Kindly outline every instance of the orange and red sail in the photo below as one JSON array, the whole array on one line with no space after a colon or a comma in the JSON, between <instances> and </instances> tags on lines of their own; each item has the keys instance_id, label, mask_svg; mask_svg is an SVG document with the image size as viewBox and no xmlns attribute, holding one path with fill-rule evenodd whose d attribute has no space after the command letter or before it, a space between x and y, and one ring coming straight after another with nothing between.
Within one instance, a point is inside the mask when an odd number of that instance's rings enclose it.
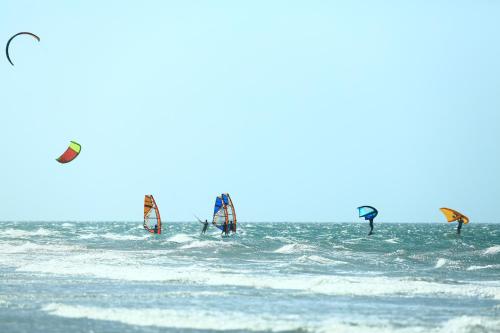
<instances>
[{"instance_id":1,"label":"orange and red sail","mask_svg":"<svg viewBox=\"0 0 500 333\"><path fill-rule=\"evenodd\" d=\"M144 228L150 232L150 233L154 233L161 234L161 219L159 210L157 205L152 195L145 195L144 202Z\"/></svg>"}]
</instances>

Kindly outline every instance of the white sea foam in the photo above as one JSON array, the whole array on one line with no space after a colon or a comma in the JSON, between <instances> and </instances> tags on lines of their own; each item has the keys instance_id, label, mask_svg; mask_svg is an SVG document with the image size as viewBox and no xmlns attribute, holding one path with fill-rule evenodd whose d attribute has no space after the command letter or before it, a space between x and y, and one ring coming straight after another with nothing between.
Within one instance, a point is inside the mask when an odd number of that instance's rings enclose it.
<instances>
[{"instance_id":1,"label":"white sea foam","mask_svg":"<svg viewBox=\"0 0 500 333\"><path fill-rule=\"evenodd\" d=\"M435 268L440 268L447 264L448 260L443 258L439 258L436 263L435 266Z\"/></svg>"},{"instance_id":2,"label":"white sea foam","mask_svg":"<svg viewBox=\"0 0 500 333\"><path fill-rule=\"evenodd\" d=\"M302 328L300 318L297 316L256 315L252 315L247 313L231 312L231 320L220 320L220 313L215 311L198 310L193 311L166 309L144 309L140 308L136 309L122 308L104 308L84 306L77 306L51 303L41 309L51 315L69 318L84 318L98 320L114 321L130 325L141 326L147 326L166 327L180 329L213 330L272 331L297 330ZM153 311L155 316L150 316Z\"/></svg>"},{"instance_id":3,"label":"white sea foam","mask_svg":"<svg viewBox=\"0 0 500 333\"><path fill-rule=\"evenodd\" d=\"M281 241L282 242L289 243L293 240L291 240L285 237L281 236L271 236L268 235L264 236L264 239L275 240Z\"/></svg>"},{"instance_id":4,"label":"white sea foam","mask_svg":"<svg viewBox=\"0 0 500 333\"><path fill-rule=\"evenodd\" d=\"M127 257L119 252L109 257L98 258L97 254L89 255L85 254L47 261L40 260L19 267L18 271L38 272L61 275L85 275L99 278L136 281L180 281L196 284L219 286L237 286L261 289L266 288L280 290L288 290L321 294L355 296L391 296L410 297L418 295L473 297L500 299L500 283L488 285L471 283L452 284L387 277L343 276L321 275L312 276L306 275L282 275L268 276L245 274L238 272L222 271L201 266L178 267L174 265L170 266L147 265Z\"/></svg>"},{"instance_id":5,"label":"white sea foam","mask_svg":"<svg viewBox=\"0 0 500 333\"><path fill-rule=\"evenodd\" d=\"M491 247L490 247L486 249L483 253L485 255L491 255L496 254L500 252L500 245L496 245Z\"/></svg>"},{"instance_id":6,"label":"white sea foam","mask_svg":"<svg viewBox=\"0 0 500 333\"><path fill-rule=\"evenodd\" d=\"M233 311L231 315L232 320L220 320L220 312L196 309L192 311L184 309L166 309L162 308L148 309L137 308L137 309L114 307L109 308L89 306L71 305L56 303L51 303L42 307L42 311L54 316L69 318L82 318L94 320L101 320L118 322L123 324L137 326L146 326L179 329L226 331L232 330L237 331L269 331L273 332L288 331L308 331L322 333L355 333L359 332L376 333L459 333L484 332L499 332L500 320L496 318L474 316L464 316L453 318L434 328L419 326L408 326L402 327L385 320L372 321L368 320L345 320L334 318L323 320L307 321L298 315L274 314L265 313L257 314L244 313ZM151 316L152 311L155 315Z\"/></svg>"},{"instance_id":7,"label":"white sea foam","mask_svg":"<svg viewBox=\"0 0 500 333\"><path fill-rule=\"evenodd\" d=\"M470 271L486 269L493 268L500 268L500 264L496 264L494 265L486 265L482 266L474 265L468 267L467 270Z\"/></svg>"},{"instance_id":8,"label":"white sea foam","mask_svg":"<svg viewBox=\"0 0 500 333\"><path fill-rule=\"evenodd\" d=\"M44 244L38 244L26 241L22 243L17 242L13 243L0 243L0 253L23 253L30 254L35 252L39 254L49 252L66 253L83 249L83 247L79 246L66 245Z\"/></svg>"},{"instance_id":9,"label":"white sea foam","mask_svg":"<svg viewBox=\"0 0 500 333\"><path fill-rule=\"evenodd\" d=\"M0 237L5 238L29 238L33 236L37 236L41 237L46 236L50 236L56 234L58 232L39 227L37 230L32 231L32 230L15 229L11 228L0 231Z\"/></svg>"},{"instance_id":10,"label":"white sea foam","mask_svg":"<svg viewBox=\"0 0 500 333\"><path fill-rule=\"evenodd\" d=\"M313 248L310 246L303 244L298 244L294 243L296 244L289 244L285 245L274 251L273 250L274 253L289 254L302 252L311 251Z\"/></svg>"},{"instance_id":11,"label":"white sea foam","mask_svg":"<svg viewBox=\"0 0 500 333\"><path fill-rule=\"evenodd\" d=\"M146 234L145 234L141 236L128 235L124 235L112 233L106 233L101 235L102 238L113 240L124 240L122 241L131 240L143 240L145 239L150 235Z\"/></svg>"},{"instance_id":12,"label":"white sea foam","mask_svg":"<svg viewBox=\"0 0 500 333\"><path fill-rule=\"evenodd\" d=\"M394 244L398 244L399 242L398 243L398 238L390 238L392 239L387 239L383 241L389 243Z\"/></svg>"},{"instance_id":13,"label":"white sea foam","mask_svg":"<svg viewBox=\"0 0 500 333\"><path fill-rule=\"evenodd\" d=\"M190 236L186 234L177 234L169 238L168 239L169 242L182 243L186 243L194 240L193 239L191 236Z\"/></svg>"},{"instance_id":14,"label":"white sea foam","mask_svg":"<svg viewBox=\"0 0 500 333\"><path fill-rule=\"evenodd\" d=\"M66 223L68 222L64 223L60 226L65 227L74 227L75 225L71 223Z\"/></svg>"},{"instance_id":15,"label":"white sea foam","mask_svg":"<svg viewBox=\"0 0 500 333\"><path fill-rule=\"evenodd\" d=\"M339 261L330 259L317 255L313 255L307 256L306 255L299 257L297 260L300 262L312 262L322 264L329 264L333 265L338 264L347 264L347 262L343 261Z\"/></svg>"},{"instance_id":16,"label":"white sea foam","mask_svg":"<svg viewBox=\"0 0 500 333\"><path fill-rule=\"evenodd\" d=\"M185 249L200 248L204 248L217 247L224 246L228 244L227 242L213 241L206 240L200 241L196 240L194 241L189 243L181 246L180 249Z\"/></svg>"},{"instance_id":17,"label":"white sea foam","mask_svg":"<svg viewBox=\"0 0 500 333\"><path fill-rule=\"evenodd\" d=\"M494 318L475 316L461 316L452 319L446 322L439 328L433 331L437 333L462 333L483 332L500 333L500 318Z\"/></svg>"}]
</instances>

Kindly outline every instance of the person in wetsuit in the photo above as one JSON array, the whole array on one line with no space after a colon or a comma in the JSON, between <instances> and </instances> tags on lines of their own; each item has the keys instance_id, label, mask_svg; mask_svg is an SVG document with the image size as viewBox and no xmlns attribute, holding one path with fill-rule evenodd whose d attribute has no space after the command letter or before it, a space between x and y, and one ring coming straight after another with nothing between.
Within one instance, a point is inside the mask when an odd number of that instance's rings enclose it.
<instances>
[{"instance_id":1,"label":"person in wetsuit","mask_svg":"<svg viewBox=\"0 0 500 333\"><path fill-rule=\"evenodd\" d=\"M209 224L207 219L204 221L206 222L202 222L203 226L202 232L200 233L205 234L208 228Z\"/></svg>"},{"instance_id":2,"label":"person in wetsuit","mask_svg":"<svg viewBox=\"0 0 500 333\"><path fill-rule=\"evenodd\" d=\"M373 227L374 229L373 224L373 218L368 220L370 221L369 222L370 230L368 235L372 235L373 233Z\"/></svg>"},{"instance_id":3,"label":"person in wetsuit","mask_svg":"<svg viewBox=\"0 0 500 333\"><path fill-rule=\"evenodd\" d=\"M158 234L158 224L155 224L154 229L154 233L157 234Z\"/></svg>"},{"instance_id":4,"label":"person in wetsuit","mask_svg":"<svg viewBox=\"0 0 500 333\"><path fill-rule=\"evenodd\" d=\"M463 224L463 219L461 218L457 220L458 224L457 229L457 234L460 235L462 226Z\"/></svg>"}]
</instances>

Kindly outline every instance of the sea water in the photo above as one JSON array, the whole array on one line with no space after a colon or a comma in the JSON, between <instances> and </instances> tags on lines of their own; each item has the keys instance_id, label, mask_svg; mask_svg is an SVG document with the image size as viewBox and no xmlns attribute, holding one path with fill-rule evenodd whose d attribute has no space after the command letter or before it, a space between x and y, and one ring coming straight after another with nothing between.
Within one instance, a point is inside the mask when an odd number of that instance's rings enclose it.
<instances>
[{"instance_id":1,"label":"sea water","mask_svg":"<svg viewBox=\"0 0 500 333\"><path fill-rule=\"evenodd\" d=\"M206 235L200 235L200 223L165 223L162 235L147 234L139 222L66 223L62 222L2 222L0 226L0 333L32 332L205 332L209 331L256 332L500 332L500 224L468 224L463 227L461 236L457 236L453 224L399 224L375 223L375 234L367 237L368 223L240 223L237 235L223 238L218 230L211 227Z\"/></svg>"}]
</instances>

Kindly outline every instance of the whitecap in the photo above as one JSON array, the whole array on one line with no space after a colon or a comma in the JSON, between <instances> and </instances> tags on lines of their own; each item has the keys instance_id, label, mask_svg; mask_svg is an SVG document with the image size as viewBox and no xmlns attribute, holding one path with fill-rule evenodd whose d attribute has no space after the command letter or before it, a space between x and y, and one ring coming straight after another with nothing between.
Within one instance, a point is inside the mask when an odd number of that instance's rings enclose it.
<instances>
[{"instance_id":1,"label":"whitecap","mask_svg":"<svg viewBox=\"0 0 500 333\"><path fill-rule=\"evenodd\" d=\"M398 243L398 238L390 238L392 239L387 239L383 241L389 243L394 244L398 244L399 242Z\"/></svg>"},{"instance_id":2,"label":"whitecap","mask_svg":"<svg viewBox=\"0 0 500 333\"><path fill-rule=\"evenodd\" d=\"M255 315L233 311L231 315L232 320L220 320L220 313L216 310L200 310L192 311L158 308L152 309L108 308L85 306L71 305L51 303L43 306L42 310L51 315L68 318L83 318L97 320L113 321L136 326L145 326L166 327L178 329L187 329L209 331L207 330L262 331L286 331L301 330L302 324L299 316L295 315L271 315L267 314ZM156 313L152 317L151 313Z\"/></svg>"},{"instance_id":3,"label":"whitecap","mask_svg":"<svg viewBox=\"0 0 500 333\"><path fill-rule=\"evenodd\" d=\"M114 240L143 240L145 239L150 235L146 234L142 236L126 235L117 234L113 233L107 233L100 236L103 238Z\"/></svg>"},{"instance_id":4,"label":"whitecap","mask_svg":"<svg viewBox=\"0 0 500 333\"><path fill-rule=\"evenodd\" d=\"M34 236L48 236L56 234L58 232L39 227L36 231L10 228L0 232L0 237L13 238L28 238Z\"/></svg>"},{"instance_id":5,"label":"whitecap","mask_svg":"<svg viewBox=\"0 0 500 333\"><path fill-rule=\"evenodd\" d=\"M475 316L461 316L452 319L444 323L441 328L435 331L442 333L453 332L499 332L498 328L500 327L500 319L498 318L485 317Z\"/></svg>"},{"instance_id":6,"label":"whitecap","mask_svg":"<svg viewBox=\"0 0 500 333\"><path fill-rule=\"evenodd\" d=\"M470 271L486 269L491 268L500 268L500 265L496 264L497 265L487 265L481 266L475 265L469 266L466 270Z\"/></svg>"},{"instance_id":7,"label":"whitecap","mask_svg":"<svg viewBox=\"0 0 500 333\"><path fill-rule=\"evenodd\" d=\"M445 265L448 261L448 260L443 258L439 258L436 263L435 266L435 268L440 268Z\"/></svg>"},{"instance_id":8,"label":"whitecap","mask_svg":"<svg viewBox=\"0 0 500 333\"><path fill-rule=\"evenodd\" d=\"M489 255L496 254L500 252L500 245L496 245L491 247L490 247L486 249L483 253L485 255Z\"/></svg>"},{"instance_id":9,"label":"whitecap","mask_svg":"<svg viewBox=\"0 0 500 333\"><path fill-rule=\"evenodd\" d=\"M193 238L186 234L177 234L173 236L169 238L168 237L168 241L178 243L186 243L194 240L193 239Z\"/></svg>"},{"instance_id":10,"label":"whitecap","mask_svg":"<svg viewBox=\"0 0 500 333\"><path fill-rule=\"evenodd\" d=\"M274 251L272 252L276 253L285 254L290 254L300 252L311 251L313 247L303 244L299 244L295 243L293 244L289 244L285 245Z\"/></svg>"}]
</instances>

